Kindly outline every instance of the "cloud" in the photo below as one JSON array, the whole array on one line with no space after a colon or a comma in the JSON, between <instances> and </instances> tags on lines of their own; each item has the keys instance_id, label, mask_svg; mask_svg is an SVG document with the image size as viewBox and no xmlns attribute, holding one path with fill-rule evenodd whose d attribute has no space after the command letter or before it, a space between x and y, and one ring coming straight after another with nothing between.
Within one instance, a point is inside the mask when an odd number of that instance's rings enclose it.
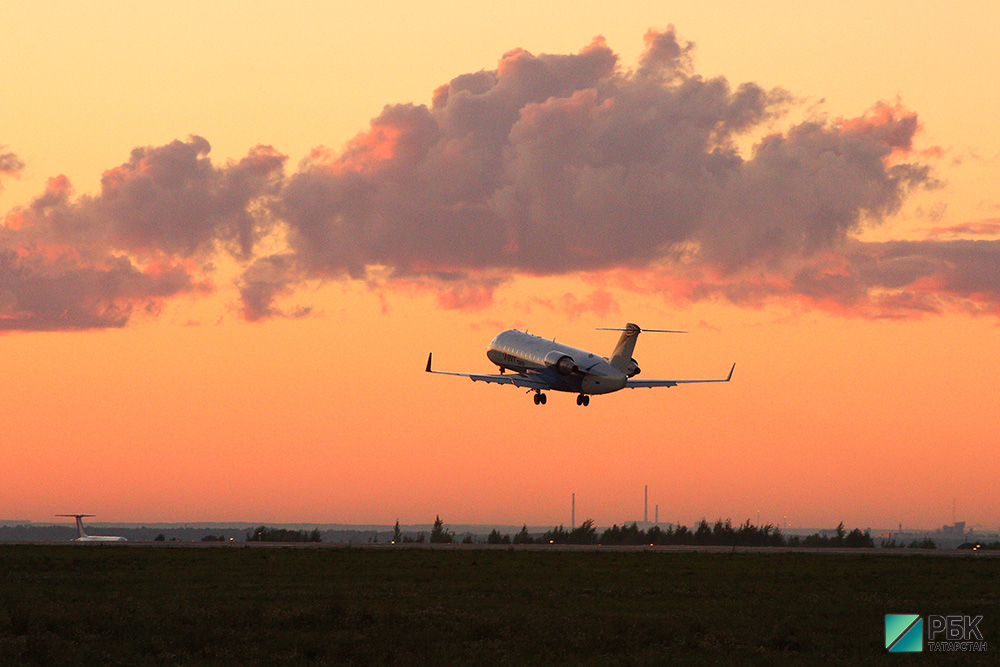
<instances>
[{"instance_id":1,"label":"cloud","mask_svg":"<svg viewBox=\"0 0 1000 667\"><path fill-rule=\"evenodd\" d=\"M568 292L559 297L552 298L532 297L530 302L544 307L554 312L560 312L573 319L585 313L591 313L605 319L610 315L620 313L619 303L613 294L603 289L596 289L588 295L579 297L572 293Z\"/></svg>"},{"instance_id":2,"label":"cloud","mask_svg":"<svg viewBox=\"0 0 1000 667\"><path fill-rule=\"evenodd\" d=\"M8 326L118 326L135 307L187 292L212 290L211 263L222 252L243 268L237 283L240 316L252 321L309 314L308 306L285 306L302 286L340 280L364 280L375 292L434 293L439 308L481 310L493 303L497 289L518 276L608 274L618 280L601 283L659 295L674 302L721 299L750 308L777 301L863 316L902 316L957 308L970 312L994 312L999 299L989 264L996 252L994 242L929 239L925 242L865 244L858 235L898 212L912 191L939 185L918 145L921 120L899 102L878 102L856 118L812 117L793 124L790 112L801 105L788 91L696 73L693 46L670 28L645 34L646 49L634 68L626 68L601 37L574 54L538 54L515 48L502 56L494 69L460 74L433 91L430 104L390 104L339 150L319 145L287 176L284 155L269 146L256 146L240 161L215 164L203 137L134 149L126 162L104 172L99 194L75 197L66 177L55 177L30 205L7 212L0 242L7 264L2 303ZM613 313L618 303L604 291L547 300L565 313ZM51 308L40 295L61 281L89 307L78 313L54 296ZM946 233L993 234L994 220ZM24 166L5 154L12 173Z\"/></svg>"},{"instance_id":3,"label":"cloud","mask_svg":"<svg viewBox=\"0 0 1000 667\"><path fill-rule=\"evenodd\" d=\"M946 241L926 240L871 243L849 243L843 253L824 262L815 262L798 270L793 278L792 291L829 310L868 317L898 318L957 309L972 314L1000 314L1000 242L966 240Z\"/></svg>"},{"instance_id":4,"label":"cloud","mask_svg":"<svg viewBox=\"0 0 1000 667\"><path fill-rule=\"evenodd\" d=\"M285 158L269 147L257 146L243 160L217 167L208 159L209 143L198 136L187 141L134 149L128 162L104 172L99 195L74 198L71 184L65 176L50 177L44 192L26 205L6 213L0 235L0 329L17 330L101 328L123 326L137 306L155 313L163 300L185 293L209 292L212 288L208 267L199 266L223 248L241 259L249 257L256 242L273 227L270 218L254 207L260 198L277 191Z\"/></svg>"},{"instance_id":5,"label":"cloud","mask_svg":"<svg viewBox=\"0 0 1000 667\"><path fill-rule=\"evenodd\" d=\"M187 257L211 252L219 242L240 257L249 257L255 243L269 226L269 222L256 220L250 207L252 200L273 193L280 184L282 170L286 157L268 146L257 146L238 162L221 167L215 167L207 157L211 147L205 139L193 135L187 142L175 141L163 146L134 148L128 162L105 172L102 178L100 195L79 205L79 213L107 226L111 244L139 252L149 249Z\"/></svg>"},{"instance_id":6,"label":"cloud","mask_svg":"<svg viewBox=\"0 0 1000 667\"><path fill-rule=\"evenodd\" d=\"M954 237L963 236L995 236L1000 235L1000 218L989 218L977 221L969 222L943 227L937 227L929 229L928 232L931 236L950 236Z\"/></svg>"},{"instance_id":7,"label":"cloud","mask_svg":"<svg viewBox=\"0 0 1000 667\"><path fill-rule=\"evenodd\" d=\"M3 152L4 146L0 145L0 192L3 188L3 179L10 177L17 178L25 166L24 162L15 154L11 152Z\"/></svg>"},{"instance_id":8,"label":"cloud","mask_svg":"<svg viewBox=\"0 0 1000 667\"><path fill-rule=\"evenodd\" d=\"M101 263L81 264L72 253L51 255L37 249L28 255L8 249L0 249L0 330L42 331L120 327L125 325L137 305L151 313L158 310L163 299L185 293L204 291L206 285L195 283L185 268L178 265L139 268L126 257L107 257Z\"/></svg>"},{"instance_id":9,"label":"cloud","mask_svg":"<svg viewBox=\"0 0 1000 667\"><path fill-rule=\"evenodd\" d=\"M276 254L257 259L246 269L237 284L240 292L241 314L246 321L256 321L276 317L304 317L312 311L307 307L299 307L289 313L274 306L275 299L291 293L301 279L295 269L294 264L288 255Z\"/></svg>"},{"instance_id":10,"label":"cloud","mask_svg":"<svg viewBox=\"0 0 1000 667\"><path fill-rule=\"evenodd\" d=\"M909 160L920 121L900 104L878 103L857 119L813 119L762 137L746 157L736 145L784 117L796 101L787 91L697 75L692 66L693 46L670 29L646 33L646 51L634 70L625 70L601 37L575 55L534 55L519 48L504 55L495 70L463 74L435 90L432 105L390 105L341 150L317 149L287 181L272 210L287 225L290 251L302 275L330 279L364 276L367 265L386 267L396 277L434 281L439 274L442 293L454 294L456 279L475 284L484 272L499 280L521 274L548 275L672 264L682 273L687 264L710 265L725 275L752 269L774 272L845 243L855 233L897 211L911 190L936 184L928 166ZM467 300L442 298L442 306L463 307Z\"/></svg>"},{"instance_id":11,"label":"cloud","mask_svg":"<svg viewBox=\"0 0 1000 667\"><path fill-rule=\"evenodd\" d=\"M972 240L937 241L932 239L921 241L865 242L849 240L835 249L791 262L782 271L722 273L707 265L691 265L681 272L674 267L612 272L607 275L608 283L631 291L658 294L663 298L679 302L692 302L719 299L745 307L759 308L776 302L811 310L821 310L845 316L879 319L899 319L955 311L976 315L1000 315L1000 241Z\"/></svg>"}]
</instances>

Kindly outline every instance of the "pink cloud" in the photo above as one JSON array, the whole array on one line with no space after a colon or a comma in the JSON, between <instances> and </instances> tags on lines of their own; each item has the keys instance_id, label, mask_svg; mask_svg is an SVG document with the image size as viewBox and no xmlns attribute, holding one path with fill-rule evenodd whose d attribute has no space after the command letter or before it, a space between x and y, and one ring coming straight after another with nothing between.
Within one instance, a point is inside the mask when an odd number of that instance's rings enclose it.
<instances>
[{"instance_id":1,"label":"pink cloud","mask_svg":"<svg viewBox=\"0 0 1000 667\"><path fill-rule=\"evenodd\" d=\"M989 218L977 221L969 222L943 227L937 227L929 229L928 232L931 236L950 236L954 237L965 236L993 236L1000 235L1000 218Z\"/></svg>"},{"instance_id":2,"label":"pink cloud","mask_svg":"<svg viewBox=\"0 0 1000 667\"><path fill-rule=\"evenodd\" d=\"M764 135L798 103L786 90L697 74L693 47L672 28L646 33L644 53L634 68L626 69L601 37L574 54L535 54L519 48L502 55L495 69L461 74L433 90L431 104L389 104L340 150L317 146L290 176L283 171L287 157L269 146L256 146L240 161L216 164L203 137L134 149L126 162L105 171L99 194L74 198L68 179L56 177L30 205L6 213L0 233L0 251L7 260L5 304L9 329L34 317L56 323L56 312L72 313L53 293L51 308L40 295L63 279L91 306L78 320L118 325L128 319L130 305L212 287L207 266L222 252L241 263L239 312L247 321L308 314L308 307L275 305L293 300L300 285L341 280L367 280L372 266L385 273L373 291L433 295L440 309L484 310L494 303L497 287L518 276L611 275L591 294L542 298L547 306L570 315L615 313L614 287L655 294L674 303L716 299L751 308L777 302L865 317L908 316L954 309L977 313L997 311L996 242L954 239L872 244L858 242L858 233L898 212L913 191L938 185L925 159L935 151L918 149L920 118L900 102L878 102L857 118L804 121ZM932 236L994 235L1000 225L992 219L932 232ZM24 165L6 153L0 161L13 174ZM118 288L100 292L102 275L118 277ZM287 238L286 247L262 246L262 239ZM748 136L762 135L748 153L739 150Z\"/></svg>"}]
</instances>

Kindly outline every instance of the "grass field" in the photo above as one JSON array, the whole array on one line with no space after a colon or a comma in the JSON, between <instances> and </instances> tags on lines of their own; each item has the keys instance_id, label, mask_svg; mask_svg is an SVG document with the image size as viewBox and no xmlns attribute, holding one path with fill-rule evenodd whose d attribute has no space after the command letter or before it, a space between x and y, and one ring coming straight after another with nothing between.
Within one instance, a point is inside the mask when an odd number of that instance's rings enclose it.
<instances>
[{"instance_id":1,"label":"grass field","mask_svg":"<svg viewBox=\"0 0 1000 667\"><path fill-rule=\"evenodd\" d=\"M645 551L558 551L354 548L154 548L102 545L0 545L0 664L397 664L401 665L496 664L650 665L667 664L912 664L914 659L943 664L988 663L1000 656L1000 558L774 553L669 553ZM899 655L884 651L885 613L984 615L980 628L989 646L987 654Z\"/></svg>"}]
</instances>

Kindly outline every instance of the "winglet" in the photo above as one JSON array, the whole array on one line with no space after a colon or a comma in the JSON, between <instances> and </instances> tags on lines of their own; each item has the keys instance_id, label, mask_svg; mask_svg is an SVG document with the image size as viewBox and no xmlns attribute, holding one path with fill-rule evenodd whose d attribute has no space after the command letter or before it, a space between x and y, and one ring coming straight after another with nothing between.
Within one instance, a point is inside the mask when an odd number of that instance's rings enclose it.
<instances>
[{"instance_id":1,"label":"winglet","mask_svg":"<svg viewBox=\"0 0 1000 667\"><path fill-rule=\"evenodd\" d=\"M734 363L726 379L726 382L730 381L733 374L733 372L735 368L735 363Z\"/></svg>"},{"instance_id":2,"label":"winglet","mask_svg":"<svg viewBox=\"0 0 1000 667\"><path fill-rule=\"evenodd\" d=\"M431 367L432 359L432 353L429 353L426 368L426 372L430 373L433 372Z\"/></svg>"}]
</instances>

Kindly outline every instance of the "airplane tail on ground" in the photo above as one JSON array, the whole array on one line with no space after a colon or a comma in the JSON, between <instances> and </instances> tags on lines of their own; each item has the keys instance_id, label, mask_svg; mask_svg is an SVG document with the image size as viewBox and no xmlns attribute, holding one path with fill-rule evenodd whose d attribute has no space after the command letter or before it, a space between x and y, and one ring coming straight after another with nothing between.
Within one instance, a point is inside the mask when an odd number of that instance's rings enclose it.
<instances>
[{"instance_id":1,"label":"airplane tail on ground","mask_svg":"<svg viewBox=\"0 0 1000 667\"><path fill-rule=\"evenodd\" d=\"M72 517L76 519L76 524L78 532L78 537L89 537L84 530L82 522L82 518L88 517L92 517L95 515L81 514L63 514L61 515L57 515L55 516L68 517Z\"/></svg>"}]
</instances>

